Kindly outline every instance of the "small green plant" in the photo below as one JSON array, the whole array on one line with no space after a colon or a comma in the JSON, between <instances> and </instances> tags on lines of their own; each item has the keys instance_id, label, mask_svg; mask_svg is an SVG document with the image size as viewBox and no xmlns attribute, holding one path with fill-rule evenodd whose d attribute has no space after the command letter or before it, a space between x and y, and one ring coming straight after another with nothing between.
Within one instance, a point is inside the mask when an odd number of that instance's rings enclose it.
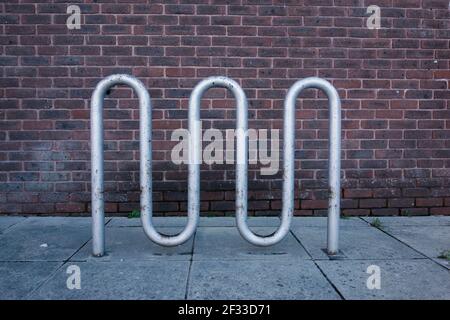
<instances>
[{"instance_id":1,"label":"small green plant","mask_svg":"<svg viewBox=\"0 0 450 320\"><path fill-rule=\"evenodd\" d=\"M341 215L341 219L346 220L350 219L350 216Z\"/></svg>"},{"instance_id":2,"label":"small green plant","mask_svg":"<svg viewBox=\"0 0 450 320\"><path fill-rule=\"evenodd\" d=\"M445 250L443 251L442 251L438 257L438 258L443 259L450 261L450 250Z\"/></svg>"},{"instance_id":3,"label":"small green plant","mask_svg":"<svg viewBox=\"0 0 450 320\"><path fill-rule=\"evenodd\" d=\"M375 220L374 218L370 224L371 226L379 229L383 229L384 227L380 219L379 218L375 218Z\"/></svg>"},{"instance_id":4,"label":"small green plant","mask_svg":"<svg viewBox=\"0 0 450 320\"><path fill-rule=\"evenodd\" d=\"M139 218L140 216L140 211L136 209L135 209L133 210L132 211L132 212L128 214L128 218Z\"/></svg>"}]
</instances>

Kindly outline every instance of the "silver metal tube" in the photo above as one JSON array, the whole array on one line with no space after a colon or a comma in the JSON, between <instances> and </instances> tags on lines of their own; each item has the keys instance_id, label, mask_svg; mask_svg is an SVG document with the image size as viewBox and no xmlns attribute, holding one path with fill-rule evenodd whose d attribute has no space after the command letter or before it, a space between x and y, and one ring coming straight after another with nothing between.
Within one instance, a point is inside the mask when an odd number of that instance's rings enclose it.
<instances>
[{"instance_id":1,"label":"silver metal tube","mask_svg":"<svg viewBox=\"0 0 450 320\"><path fill-rule=\"evenodd\" d=\"M195 232L198 224L200 204L200 176L199 172L200 158L199 158L201 150L200 139L201 130L198 111L194 110L190 106L189 111L188 127L190 134L189 140L188 173L188 221L182 232L173 236L163 235L156 230L152 223L152 215L151 168L151 143L144 145L140 144L141 156L146 155L146 160L140 162L140 173L141 181L146 181L141 183L141 190L144 190L141 194L141 219L144 230L147 236L154 242L162 246L170 247L182 244L190 239ZM147 110L148 114L140 112L140 140L145 141L151 136L146 132L151 132L151 111Z\"/></svg>"},{"instance_id":2,"label":"silver metal tube","mask_svg":"<svg viewBox=\"0 0 450 320\"><path fill-rule=\"evenodd\" d=\"M151 111L151 107L149 94L143 84L137 79L129 75L119 74L106 77L98 83L92 95L91 102L91 178L92 182L91 191L92 210L93 256L104 256L105 248L104 205L104 170L103 165L104 161L103 152L103 145L104 141L103 132L103 104L106 93L113 86L119 84L129 85L138 94L141 118L147 118L150 123ZM147 163L151 163L151 130L147 129L141 136L140 147L141 145L141 165ZM141 175L141 187L143 194L151 194L151 190L147 190L146 186L151 186L151 175L147 176Z\"/></svg>"},{"instance_id":3,"label":"silver metal tube","mask_svg":"<svg viewBox=\"0 0 450 320\"><path fill-rule=\"evenodd\" d=\"M93 222L92 226L93 238L93 256L103 256L105 249L104 214L104 170L103 165L104 161L103 154L103 145L104 141L103 132L103 103L107 90L117 84L124 84L130 86L138 93L141 111L150 107L150 100L147 91L140 81L133 77L128 75L111 75L98 83L91 97L91 178L92 216Z\"/></svg>"},{"instance_id":4,"label":"silver metal tube","mask_svg":"<svg viewBox=\"0 0 450 320\"><path fill-rule=\"evenodd\" d=\"M330 124L329 189L328 252L334 255L338 250L338 236L340 203L340 102L338 94L332 85L323 79L313 77L298 81L291 87L285 100L284 123L283 207L280 227L271 236L258 236L249 229L247 223L247 168L248 164L247 99L241 87L234 81L225 77L211 77L201 81L194 89L189 100L189 135L188 222L184 230L178 235L168 236L158 233L152 224L151 131L151 104L149 94L141 82L132 76L124 75L112 75L101 81L97 86L92 96L91 106L92 190L93 241L93 255L98 256L103 255L105 246L104 233L103 160L103 101L107 90L117 84L125 84L133 88L138 93L140 108L140 152L141 220L146 234L153 241L164 246L174 246L184 243L193 235L198 224L200 196L201 131L200 118L200 102L204 93L211 87L224 87L232 92L237 102L237 145L236 184L236 219L239 232L250 243L261 246L269 246L281 241L289 231L293 210L294 188L294 152L295 130L295 101L300 92L307 88L319 88L327 94L329 100Z\"/></svg>"},{"instance_id":5,"label":"silver metal tube","mask_svg":"<svg viewBox=\"0 0 450 320\"><path fill-rule=\"evenodd\" d=\"M231 91L236 99L237 105L237 115L236 134L237 138L236 157L236 219L238 229L243 238L255 245L264 246L272 245L280 241L287 233L289 229L293 205L286 207L283 213L281 225L277 231L272 235L264 237L254 234L249 228L247 224L247 215L248 169L248 112L247 99L243 90L234 80L224 77L210 77L200 82L195 88L191 95L189 105L189 121L193 118L199 123L200 102L203 95L209 88L216 87L222 87ZM190 126L191 137L193 138L194 148L193 150L197 151L197 144L200 135L199 128ZM288 182L284 188L293 194L293 190ZM197 185L193 186L198 190ZM195 136L191 134L195 131Z\"/></svg>"},{"instance_id":6,"label":"silver metal tube","mask_svg":"<svg viewBox=\"0 0 450 320\"><path fill-rule=\"evenodd\" d=\"M329 196L328 211L327 240L327 250L328 254L333 255L338 253L339 229L340 207L340 172L341 162L340 158L341 154L341 102L337 91L328 81L315 77L310 77L297 81L289 90L284 104L285 112L285 124L284 128L285 134L284 138L285 156L285 160L292 161L293 167L294 140L295 130L295 106L296 100L301 91L308 88L314 88L322 90L327 96L329 103L329 168L328 191ZM293 174L287 178L293 180ZM283 195L283 199L286 192L284 190ZM291 149L286 152L286 148ZM286 174L286 166L285 168L285 176Z\"/></svg>"},{"instance_id":7,"label":"silver metal tube","mask_svg":"<svg viewBox=\"0 0 450 320\"><path fill-rule=\"evenodd\" d=\"M98 83L93 93L91 100L91 150L92 210L93 256L103 256L105 251L104 210L104 200L103 139L103 103L107 90L118 84L122 84L130 86L137 93L139 100L140 128L140 161L141 219L145 232L150 239L155 242L162 245L171 246L181 244L190 238L195 231L198 219L198 212L190 210L188 223L184 230L176 236L164 236L159 234L154 228L152 224L152 161L151 152L152 148L151 133L151 102L149 94L142 82L130 75L117 74L107 77Z\"/></svg>"}]
</instances>

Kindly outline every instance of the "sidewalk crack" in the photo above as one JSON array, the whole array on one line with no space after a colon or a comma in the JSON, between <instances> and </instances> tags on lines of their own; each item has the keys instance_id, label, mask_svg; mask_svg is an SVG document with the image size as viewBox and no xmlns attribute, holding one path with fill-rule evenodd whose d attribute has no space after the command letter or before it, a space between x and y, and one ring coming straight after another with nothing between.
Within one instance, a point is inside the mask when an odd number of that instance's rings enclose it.
<instances>
[{"instance_id":1,"label":"sidewalk crack","mask_svg":"<svg viewBox=\"0 0 450 320\"><path fill-rule=\"evenodd\" d=\"M189 289L191 273L192 266L193 262L193 258L195 245L196 235L197 231L195 231L193 237L192 247L190 260L189 261L188 275L187 276L185 290L184 300L187 300L188 298Z\"/></svg>"}]
</instances>

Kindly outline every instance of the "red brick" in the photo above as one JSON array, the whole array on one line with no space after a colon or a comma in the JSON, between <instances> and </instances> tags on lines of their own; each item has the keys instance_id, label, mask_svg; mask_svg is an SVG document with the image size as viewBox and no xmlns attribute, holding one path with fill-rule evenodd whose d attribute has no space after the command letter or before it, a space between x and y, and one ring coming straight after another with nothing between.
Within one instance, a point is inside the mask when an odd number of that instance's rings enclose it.
<instances>
[{"instance_id":1,"label":"red brick","mask_svg":"<svg viewBox=\"0 0 450 320\"><path fill-rule=\"evenodd\" d=\"M443 199L441 198L417 198L416 201L416 206L421 207L439 207L443 205Z\"/></svg>"},{"instance_id":2,"label":"red brick","mask_svg":"<svg viewBox=\"0 0 450 320\"><path fill-rule=\"evenodd\" d=\"M344 197L347 198L371 198L373 195L373 191L369 189L344 189Z\"/></svg>"},{"instance_id":3,"label":"red brick","mask_svg":"<svg viewBox=\"0 0 450 320\"><path fill-rule=\"evenodd\" d=\"M360 202L360 208L379 208L386 207L386 199L361 199Z\"/></svg>"},{"instance_id":4,"label":"red brick","mask_svg":"<svg viewBox=\"0 0 450 320\"><path fill-rule=\"evenodd\" d=\"M153 105L153 140L155 212L168 215L184 214L186 209L187 171L170 162L170 136L173 130L187 126L188 99L193 87L205 76L227 75L240 83L249 98L249 128L282 128L283 102L287 90L297 79L313 76L323 77L335 85L342 99L343 193L342 214L350 215L449 214L448 179L450 175L449 64L448 2L434 0L405 0L381 1L384 27L375 33L365 27L365 8L356 6L354 0L306 0L302 3L263 2L258 5L248 2L232 1L226 5L204 1L173 3L90 3L80 4L83 15L81 30L66 30L65 3L30 3L4 4L4 35L0 36L0 85L2 97L0 104L0 192L0 201L10 199L0 207L0 213L81 214L90 211L89 103L93 88L102 77L114 73L130 73L142 80L149 89ZM106 186L111 198L106 204L106 211L123 216L139 206L138 139L138 103L129 88L112 88L105 104L105 150ZM297 101L296 177L300 180L295 192L295 215L326 215L328 110L324 95L307 89ZM212 166L202 169L201 212L207 214L234 215L234 167ZM278 214L281 207L281 172L272 177L262 177L253 167L249 174L249 215ZM203 127L232 128L235 124L235 102L219 88L209 91L202 111ZM40 192L34 206L19 201L29 200L31 192Z\"/></svg>"}]
</instances>

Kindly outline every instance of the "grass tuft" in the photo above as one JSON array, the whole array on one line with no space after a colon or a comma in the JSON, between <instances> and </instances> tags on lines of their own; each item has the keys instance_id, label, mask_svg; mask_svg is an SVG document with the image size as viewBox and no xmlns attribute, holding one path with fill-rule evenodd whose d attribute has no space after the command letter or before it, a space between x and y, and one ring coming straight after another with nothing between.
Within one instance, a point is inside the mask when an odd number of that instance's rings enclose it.
<instances>
[{"instance_id":1,"label":"grass tuft","mask_svg":"<svg viewBox=\"0 0 450 320\"><path fill-rule=\"evenodd\" d=\"M374 218L376 219L373 219L371 223L369 224L373 227L377 228L381 230L385 227L384 226L380 219L378 218Z\"/></svg>"},{"instance_id":2,"label":"grass tuft","mask_svg":"<svg viewBox=\"0 0 450 320\"><path fill-rule=\"evenodd\" d=\"M438 258L448 260L446 261L450 261L450 250L446 250L442 251L438 257Z\"/></svg>"},{"instance_id":3,"label":"grass tuft","mask_svg":"<svg viewBox=\"0 0 450 320\"><path fill-rule=\"evenodd\" d=\"M140 211L136 209L135 209L133 210L132 211L132 212L128 214L128 218L139 218L140 216Z\"/></svg>"}]
</instances>

